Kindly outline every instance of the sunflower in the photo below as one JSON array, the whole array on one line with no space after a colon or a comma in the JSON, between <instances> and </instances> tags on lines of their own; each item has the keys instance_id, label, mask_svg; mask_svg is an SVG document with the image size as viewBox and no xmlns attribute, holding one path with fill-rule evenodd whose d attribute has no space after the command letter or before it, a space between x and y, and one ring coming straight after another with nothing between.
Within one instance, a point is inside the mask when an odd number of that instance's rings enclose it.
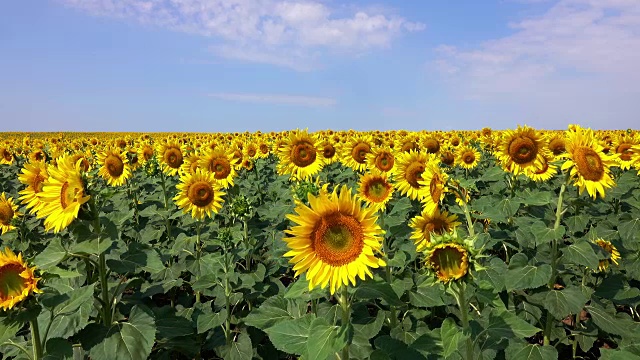
<instances>
[{"instance_id":1,"label":"sunflower","mask_svg":"<svg viewBox=\"0 0 640 360\"><path fill-rule=\"evenodd\" d=\"M23 261L21 252L17 256L10 248L5 248L5 250L0 252L0 308L6 311L11 309L18 303L24 300L32 293L39 293L42 291L37 288L37 283L40 279L35 277L34 272L37 267L30 267Z\"/></svg>"},{"instance_id":2,"label":"sunflower","mask_svg":"<svg viewBox=\"0 0 640 360\"><path fill-rule=\"evenodd\" d=\"M86 195L85 185L81 175L81 159L73 164L71 156L57 158L57 166L49 166L48 171L49 176L43 183L42 191L37 194L43 204L41 209L36 213L38 218L46 217L44 224L47 231L53 229L56 233L67 227L78 215L81 206L89 200L90 196Z\"/></svg>"},{"instance_id":3,"label":"sunflower","mask_svg":"<svg viewBox=\"0 0 640 360\"><path fill-rule=\"evenodd\" d=\"M47 159L47 154L41 149L36 149L32 151L31 151L28 156L30 161L33 162L39 162L46 161Z\"/></svg>"},{"instance_id":4,"label":"sunflower","mask_svg":"<svg viewBox=\"0 0 640 360\"><path fill-rule=\"evenodd\" d=\"M541 168L544 160L544 151L546 147L540 133L534 129L527 126L522 127L518 126L517 130L509 130L505 132L497 144L496 156L505 170L511 172L516 176L531 168Z\"/></svg>"},{"instance_id":5,"label":"sunflower","mask_svg":"<svg viewBox=\"0 0 640 360\"><path fill-rule=\"evenodd\" d=\"M141 164L144 164L153 158L155 151L153 147L148 143L141 143L138 147L137 151L138 155Z\"/></svg>"},{"instance_id":6,"label":"sunflower","mask_svg":"<svg viewBox=\"0 0 640 360\"><path fill-rule=\"evenodd\" d=\"M574 126L572 130L567 131L566 154L563 155L567 159L560 169L565 170L570 169L570 176L573 180L575 186L578 186L580 195L586 189L589 194L594 200L598 193L604 199L605 193L604 189L612 187L615 183L610 174L610 166L616 166L615 156L602 153L602 146L597 142L591 129L584 129L578 126Z\"/></svg>"},{"instance_id":7,"label":"sunflower","mask_svg":"<svg viewBox=\"0 0 640 360\"><path fill-rule=\"evenodd\" d=\"M336 148L332 142L332 141L328 139L325 139L321 141L322 154L322 158L326 166L327 165L335 162L338 160L338 156L336 156L336 152L337 152Z\"/></svg>"},{"instance_id":8,"label":"sunflower","mask_svg":"<svg viewBox=\"0 0 640 360\"><path fill-rule=\"evenodd\" d=\"M4 164L9 165L13 164L14 160L14 158L13 154L10 150L5 147L0 147L0 164Z\"/></svg>"},{"instance_id":9,"label":"sunflower","mask_svg":"<svg viewBox=\"0 0 640 360\"><path fill-rule=\"evenodd\" d=\"M17 205L15 205L12 198L7 199L5 194L3 191L0 197L0 229L3 235L7 232L16 228L11 224L14 218L20 215L17 211Z\"/></svg>"},{"instance_id":10,"label":"sunflower","mask_svg":"<svg viewBox=\"0 0 640 360\"><path fill-rule=\"evenodd\" d=\"M97 173L104 178L110 186L120 186L126 183L127 179L131 177L131 171L128 163L127 152L116 147L111 147L98 154L97 161L101 165Z\"/></svg>"},{"instance_id":11,"label":"sunflower","mask_svg":"<svg viewBox=\"0 0 640 360\"><path fill-rule=\"evenodd\" d=\"M192 218L203 219L205 216L212 217L211 213L216 214L221 209L223 201L221 197L225 193L221 191L220 185L216 180L214 174L198 168L194 174L185 172L180 177L180 181L176 186L178 194L173 198L179 208L183 209L184 214L191 211Z\"/></svg>"},{"instance_id":12,"label":"sunflower","mask_svg":"<svg viewBox=\"0 0 640 360\"><path fill-rule=\"evenodd\" d=\"M428 163L425 170L422 175L422 180L418 181L420 188L418 191L418 196L424 205L426 211L434 213L448 189L446 185L448 178L448 176L439 166L435 160Z\"/></svg>"},{"instance_id":13,"label":"sunflower","mask_svg":"<svg viewBox=\"0 0 640 360\"><path fill-rule=\"evenodd\" d=\"M386 174L378 171L373 170L372 172L360 176L358 194L359 198L361 199L372 208L377 211L384 211L393 194L393 186L389 181Z\"/></svg>"},{"instance_id":14,"label":"sunflower","mask_svg":"<svg viewBox=\"0 0 640 360\"><path fill-rule=\"evenodd\" d=\"M167 141L169 142L159 144L156 149L159 164L161 165L162 171L168 175L172 176L177 174L180 168L184 161L184 151L183 147L174 141Z\"/></svg>"},{"instance_id":15,"label":"sunflower","mask_svg":"<svg viewBox=\"0 0 640 360\"><path fill-rule=\"evenodd\" d=\"M557 173L558 167L550 163L551 160L549 158L545 157L541 165L537 167L531 168L527 168L524 173L528 177L536 182L544 182L554 177Z\"/></svg>"},{"instance_id":16,"label":"sunflower","mask_svg":"<svg viewBox=\"0 0 640 360\"><path fill-rule=\"evenodd\" d=\"M350 281L354 286L358 275L363 281L366 276L374 277L369 268L376 268L386 265L384 261L375 255L381 253L383 231L377 223L374 209L362 206L362 201L351 195L351 190L343 184L338 195L337 188L330 193L322 189L318 196L308 194L309 207L298 201L295 210L297 214L288 214L287 218L298 225L285 231L290 236L283 238L290 250L283 256L292 258L288 261L294 265L295 277L306 272L310 290L319 285L324 289L330 284L330 293L333 294L343 286L347 286Z\"/></svg>"},{"instance_id":17,"label":"sunflower","mask_svg":"<svg viewBox=\"0 0 640 360\"><path fill-rule=\"evenodd\" d=\"M366 157L371 151L371 146L373 139L370 135L361 134L357 135L352 135L348 141L343 145L340 158L341 162L346 166L351 168L355 171L362 172L367 169Z\"/></svg>"},{"instance_id":18,"label":"sunflower","mask_svg":"<svg viewBox=\"0 0 640 360\"><path fill-rule=\"evenodd\" d=\"M554 157L558 157L566 152L566 146L565 137L564 133L558 132L553 132L548 134L547 138L547 144L548 142L547 148L553 153Z\"/></svg>"},{"instance_id":19,"label":"sunflower","mask_svg":"<svg viewBox=\"0 0 640 360\"><path fill-rule=\"evenodd\" d=\"M41 192L43 187L44 182L48 177L45 162L32 162L30 163L25 163L18 178L21 183L27 186L27 187L19 192L20 196L19 200L29 210L31 214L36 213L41 208L42 203L37 194Z\"/></svg>"},{"instance_id":20,"label":"sunflower","mask_svg":"<svg viewBox=\"0 0 640 360\"><path fill-rule=\"evenodd\" d=\"M427 153L438 153L440 150L441 146L436 136L429 136L425 138L424 138L422 143L424 148Z\"/></svg>"},{"instance_id":21,"label":"sunflower","mask_svg":"<svg viewBox=\"0 0 640 360\"><path fill-rule=\"evenodd\" d=\"M227 188L234 185L233 179L236 175L235 165L237 161L229 150L225 150L223 147L219 146L214 149L209 151L209 152L206 156L202 156L199 162L200 168L213 173L216 180L222 188Z\"/></svg>"},{"instance_id":22,"label":"sunflower","mask_svg":"<svg viewBox=\"0 0 640 360\"><path fill-rule=\"evenodd\" d=\"M320 172L324 165L323 161L319 155L322 153L321 141L309 135L306 130L290 131L288 137L279 150L278 149L279 162L277 166L277 170L280 175L289 174L292 180L305 180Z\"/></svg>"},{"instance_id":23,"label":"sunflower","mask_svg":"<svg viewBox=\"0 0 640 360\"><path fill-rule=\"evenodd\" d=\"M600 239L596 239L594 242L603 249L610 254L610 259L603 259L599 260L598 272L603 272L609 268L610 262L612 262L617 265L620 258L620 254L616 247L608 240Z\"/></svg>"},{"instance_id":24,"label":"sunflower","mask_svg":"<svg viewBox=\"0 0 640 360\"><path fill-rule=\"evenodd\" d=\"M441 212L437 207L433 211L429 209L424 208L421 214L415 217L411 220L409 225L413 230L411 238L416 245L416 251L424 251L429 246L431 238L431 233L439 235L452 231L454 227L460 225L461 223L457 221L457 215L453 214L451 215L446 211Z\"/></svg>"},{"instance_id":25,"label":"sunflower","mask_svg":"<svg viewBox=\"0 0 640 360\"><path fill-rule=\"evenodd\" d=\"M382 172L386 173L393 174L396 168L395 156L394 156L393 152L389 146L382 146L374 148L370 153L369 152L366 156L367 163L369 168L374 168Z\"/></svg>"},{"instance_id":26,"label":"sunflower","mask_svg":"<svg viewBox=\"0 0 640 360\"><path fill-rule=\"evenodd\" d=\"M452 150L447 149L443 151L442 150L440 158L441 162L442 163L450 167L454 166L456 158L455 154Z\"/></svg>"},{"instance_id":27,"label":"sunflower","mask_svg":"<svg viewBox=\"0 0 640 360\"><path fill-rule=\"evenodd\" d=\"M427 263L435 273L438 279L443 282L449 282L453 280L458 280L467 274L469 269L469 253L465 247L456 243L442 243L434 246L428 251L427 258Z\"/></svg>"},{"instance_id":28,"label":"sunflower","mask_svg":"<svg viewBox=\"0 0 640 360\"><path fill-rule=\"evenodd\" d=\"M624 133L624 134L619 135L613 143L612 146L618 156L616 160L622 170L629 170L635 161L636 160L635 156L637 151L635 147L640 143L636 136Z\"/></svg>"},{"instance_id":29,"label":"sunflower","mask_svg":"<svg viewBox=\"0 0 640 360\"><path fill-rule=\"evenodd\" d=\"M428 162L435 161L434 154L427 154L423 152L412 151L398 154L396 173L394 178L396 187L402 194L407 196L411 199L418 199L419 195L419 190L421 186L419 181L423 180L422 175L426 168Z\"/></svg>"},{"instance_id":30,"label":"sunflower","mask_svg":"<svg viewBox=\"0 0 640 360\"><path fill-rule=\"evenodd\" d=\"M468 170L475 168L478 164L481 157L480 152L471 145L465 145L457 149L457 157L456 162L457 160L458 165Z\"/></svg>"},{"instance_id":31,"label":"sunflower","mask_svg":"<svg viewBox=\"0 0 640 360\"><path fill-rule=\"evenodd\" d=\"M201 156L198 155L194 153L193 153L185 158L180 170L181 173L187 173L194 174L199 167L200 165Z\"/></svg>"}]
</instances>

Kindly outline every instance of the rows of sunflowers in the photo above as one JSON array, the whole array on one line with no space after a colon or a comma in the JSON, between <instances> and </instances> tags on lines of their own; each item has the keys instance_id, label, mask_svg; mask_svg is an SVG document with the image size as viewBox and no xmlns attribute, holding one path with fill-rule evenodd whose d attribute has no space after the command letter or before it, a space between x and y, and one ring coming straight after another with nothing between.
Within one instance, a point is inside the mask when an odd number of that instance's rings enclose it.
<instances>
[{"instance_id":1,"label":"rows of sunflowers","mask_svg":"<svg viewBox=\"0 0 640 360\"><path fill-rule=\"evenodd\" d=\"M640 359L640 132L632 130L593 130L572 124L567 130L538 130L524 125L511 130L451 131L291 131L264 133L3 133L0 138L0 219L0 358L25 359L445 359Z\"/></svg>"}]
</instances>

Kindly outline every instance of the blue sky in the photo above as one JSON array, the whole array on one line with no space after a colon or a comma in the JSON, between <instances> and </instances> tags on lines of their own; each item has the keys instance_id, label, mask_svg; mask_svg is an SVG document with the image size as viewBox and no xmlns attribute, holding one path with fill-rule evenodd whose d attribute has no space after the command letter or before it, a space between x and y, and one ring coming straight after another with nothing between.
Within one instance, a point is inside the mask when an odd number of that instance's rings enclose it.
<instances>
[{"instance_id":1,"label":"blue sky","mask_svg":"<svg viewBox=\"0 0 640 360\"><path fill-rule=\"evenodd\" d=\"M520 124L549 129L565 129L571 122L602 129L640 129L640 0L461 0L453 1L235 0L23 0L3 2L0 13L0 131L277 131L297 128L370 130L375 129L436 130L494 128L513 128Z\"/></svg>"}]
</instances>

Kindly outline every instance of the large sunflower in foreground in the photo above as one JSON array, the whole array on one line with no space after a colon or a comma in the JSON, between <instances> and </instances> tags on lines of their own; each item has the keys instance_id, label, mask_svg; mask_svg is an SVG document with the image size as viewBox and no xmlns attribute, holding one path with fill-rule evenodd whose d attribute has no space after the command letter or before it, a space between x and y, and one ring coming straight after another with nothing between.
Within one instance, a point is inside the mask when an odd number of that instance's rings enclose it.
<instances>
[{"instance_id":1,"label":"large sunflower in foreground","mask_svg":"<svg viewBox=\"0 0 640 360\"><path fill-rule=\"evenodd\" d=\"M186 172L181 175L180 181L176 186L178 194L173 198L177 205L186 213L190 211L193 218L202 219L206 216L212 217L211 213L216 214L221 209L223 201L221 196L225 194L216 180L214 174L198 168L194 174Z\"/></svg>"},{"instance_id":2,"label":"large sunflower in foreground","mask_svg":"<svg viewBox=\"0 0 640 360\"><path fill-rule=\"evenodd\" d=\"M504 169L511 172L515 175L522 173L532 168L540 168L544 160L544 152L546 148L541 132L527 126L522 127L518 126L517 130L509 130L504 132L497 144L496 155Z\"/></svg>"},{"instance_id":3,"label":"large sunflower in foreground","mask_svg":"<svg viewBox=\"0 0 640 360\"><path fill-rule=\"evenodd\" d=\"M435 154L427 154L423 152L417 152L411 149L411 151L398 154L396 171L394 179L396 187L401 193L403 195L405 195L411 199L418 199L421 186L419 181L423 180L422 175L430 161L435 161Z\"/></svg>"},{"instance_id":4,"label":"large sunflower in foreground","mask_svg":"<svg viewBox=\"0 0 640 360\"><path fill-rule=\"evenodd\" d=\"M358 196L370 207L377 211L384 211L393 194L394 187L388 179L386 173L379 172L375 170L371 172L361 176L359 182Z\"/></svg>"},{"instance_id":5,"label":"large sunflower in foreground","mask_svg":"<svg viewBox=\"0 0 640 360\"><path fill-rule=\"evenodd\" d=\"M611 166L616 166L616 161L614 156L602 153L602 147L597 141L591 129L584 129L578 126L575 126L566 132L566 154L563 154L567 159L560 169L565 170L570 169L570 176L575 184L579 189L580 195L586 189L589 194L594 200L599 193L603 199L605 195L605 188L611 188L615 183L611 176L610 169Z\"/></svg>"},{"instance_id":6,"label":"large sunflower in foreground","mask_svg":"<svg viewBox=\"0 0 640 360\"><path fill-rule=\"evenodd\" d=\"M9 231L16 228L11 224L14 217L18 216L17 210L17 206L13 202L13 198L6 198L4 191L0 196L0 228L2 235Z\"/></svg>"},{"instance_id":7,"label":"large sunflower in foreground","mask_svg":"<svg viewBox=\"0 0 640 360\"><path fill-rule=\"evenodd\" d=\"M381 252L383 231L376 222L377 218L374 208L362 207L362 202L351 194L351 190L344 184L337 194L337 187L331 194L322 189L318 196L308 195L309 207L298 201L295 210L297 214L290 214L286 217L297 225L286 231L290 236L283 238L290 250L283 256L292 257L289 262L294 264L295 277L306 272L310 290L319 285L325 289L329 284L331 294L349 283L356 284L356 276L363 280L368 276L374 277L369 268L375 268L386 265L384 261L375 255Z\"/></svg>"},{"instance_id":8,"label":"large sunflower in foreground","mask_svg":"<svg viewBox=\"0 0 640 360\"><path fill-rule=\"evenodd\" d=\"M50 166L48 170L49 176L44 182L42 190L38 195L43 204L42 208L37 213L38 218L46 217L44 224L47 231L53 229L56 233L67 227L78 215L81 206L89 200L90 196L86 195L85 185L81 175L81 159L73 164L71 156L57 158L57 166Z\"/></svg>"},{"instance_id":9,"label":"large sunflower in foreground","mask_svg":"<svg viewBox=\"0 0 640 360\"><path fill-rule=\"evenodd\" d=\"M100 166L98 174L103 177L110 186L120 186L126 183L127 179L131 177L131 173L126 154L126 150L122 150L113 146L98 154L98 163Z\"/></svg>"},{"instance_id":10,"label":"large sunflower in foreground","mask_svg":"<svg viewBox=\"0 0 640 360\"><path fill-rule=\"evenodd\" d=\"M310 135L305 131L295 130L297 131L290 131L288 137L281 148L278 151L279 162L277 165L277 172L282 175L289 174L293 180L307 180L319 172L325 164L321 155L323 151L320 141Z\"/></svg>"},{"instance_id":11,"label":"large sunflower in foreground","mask_svg":"<svg viewBox=\"0 0 640 360\"><path fill-rule=\"evenodd\" d=\"M36 195L41 192L43 187L44 182L48 177L48 175L45 162L36 162L25 163L18 177L19 181L27 187L19 192L20 196L19 200L32 214L38 211L42 205L41 199Z\"/></svg>"},{"instance_id":12,"label":"large sunflower in foreground","mask_svg":"<svg viewBox=\"0 0 640 360\"><path fill-rule=\"evenodd\" d=\"M35 267L29 268L27 264L23 261L21 252L17 256L10 248L5 248L5 250L0 252L0 307L6 311L11 309L17 304L27 298L33 292L38 293L42 291L37 288L37 283L39 279L35 277L34 273Z\"/></svg>"},{"instance_id":13,"label":"large sunflower in foreground","mask_svg":"<svg viewBox=\"0 0 640 360\"><path fill-rule=\"evenodd\" d=\"M451 215L446 211L441 212L436 206L435 210L427 209L423 209L422 213L411 220L409 225L413 230L411 238L416 245L416 251L422 251L429 247L431 240L431 234L441 235L445 233L450 232L461 223L457 221L457 215L453 214Z\"/></svg>"}]
</instances>

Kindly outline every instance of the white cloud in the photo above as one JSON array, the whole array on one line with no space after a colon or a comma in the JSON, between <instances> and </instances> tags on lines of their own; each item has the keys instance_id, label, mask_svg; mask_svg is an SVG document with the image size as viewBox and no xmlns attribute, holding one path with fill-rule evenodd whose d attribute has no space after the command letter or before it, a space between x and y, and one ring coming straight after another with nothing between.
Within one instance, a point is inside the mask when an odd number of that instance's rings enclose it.
<instances>
[{"instance_id":1,"label":"white cloud","mask_svg":"<svg viewBox=\"0 0 640 360\"><path fill-rule=\"evenodd\" d=\"M328 97L321 97L305 96L281 94L266 94L244 93L211 93L206 96L229 101L233 101L253 103L260 103L303 106L310 107L328 107L333 106L337 103L336 99Z\"/></svg>"},{"instance_id":2,"label":"white cloud","mask_svg":"<svg viewBox=\"0 0 640 360\"><path fill-rule=\"evenodd\" d=\"M475 47L462 49L449 45L440 46L435 50L439 57L427 65L443 76L452 90L466 98L488 103L509 102L526 115L546 117L550 125L561 116L565 119L563 123L574 121L583 123L603 121L608 118L624 127L634 123L640 110L640 103L633 99L640 95L640 0L560 0L553 3L544 14L509 24L514 32L508 36L487 41ZM623 118L614 118L614 114Z\"/></svg>"},{"instance_id":3,"label":"white cloud","mask_svg":"<svg viewBox=\"0 0 640 360\"><path fill-rule=\"evenodd\" d=\"M315 60L304 55L329 52L356 53L389 46L392 40L403 33L424 30L424 24L409 21L399 16L369 10L356 10L346 17L319 0L151 0L57 0L67 6L78 9L96 16L112 17L209 37L218 41L214 51L220 56L259 62L307 70L308 66L298 66L301 61Z\"/></svg>"}]
</instances>

